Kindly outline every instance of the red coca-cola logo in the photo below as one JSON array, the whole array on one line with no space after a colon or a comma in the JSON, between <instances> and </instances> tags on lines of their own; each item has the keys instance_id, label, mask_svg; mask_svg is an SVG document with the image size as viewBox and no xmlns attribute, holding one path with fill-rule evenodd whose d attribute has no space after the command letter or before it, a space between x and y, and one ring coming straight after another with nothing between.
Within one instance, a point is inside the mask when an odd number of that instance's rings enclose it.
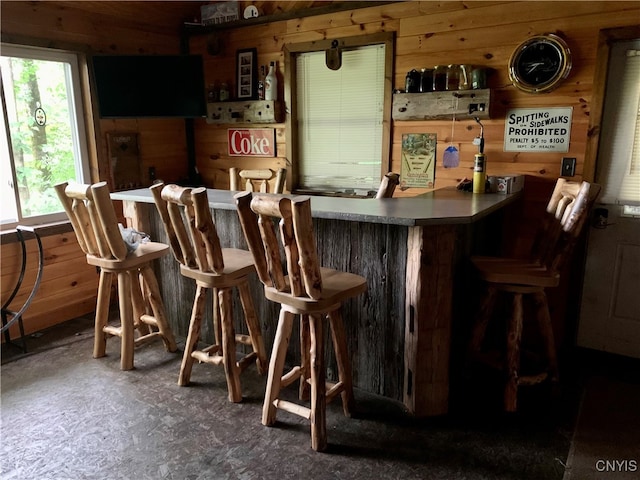
<instances>
[{"instance_id":1,"label":"red coca-cola logo","mask_svg":"<svg viewBox=\"0 0 640 480\"><path fill-rule=\"evenodd\" d=\"M269 157L275 157L275 134L273 129L263 128L257 128L253 129L228 129L228 152L230 156L246 156Z\"/></svg>"}]
</instances>

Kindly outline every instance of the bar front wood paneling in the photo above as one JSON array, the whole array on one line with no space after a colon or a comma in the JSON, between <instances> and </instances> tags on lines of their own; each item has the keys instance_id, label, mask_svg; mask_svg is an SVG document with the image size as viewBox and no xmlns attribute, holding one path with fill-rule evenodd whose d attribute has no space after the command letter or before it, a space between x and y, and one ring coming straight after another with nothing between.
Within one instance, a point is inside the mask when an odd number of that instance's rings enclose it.
<instances>
[{"instance_id":1,"label":"bar front wood paneling","mask_svg":"<svg viewBox=\"0 0 640 480\"><path fill-rule=\"evenodd\" d=\"M448 412L451 349L456 297L466 294L453 286L465 283L455 280L461 273L461 261L469 252L475 224L513 201L517 196L481 195L445 190L430 193L418 198L396 199L344 199L313 197L314 232L322 265L359 274L368 279L368 292L344 304L343 312L355 387L403 402L406 408L417 416L441 415ZM158 261L157 267L167 314L175 335L185 338L195 290L192 283L184 280L173 257L167 256ZM169 242L148 190L112 193L114 199L123 200L128 221L148 232L155 241ZM233 192L208 190L210 205L223 247L247 248L233 203ZM277 324L278 306L265 300L259 280L255 276L249 282L267 349L271 349ZM234 319L237 330L242 333L243 326L240 316L238 298L234 298ZM337 369L333 360L328 363L327 377L337 379ZM299 355L297 342L291 342L290 359ZM214 334L208 324L203 331L204 338L211 340ZM328 341L326 356L332 360L333 353ZM211 300L205 314L211 318Z\"/></svg>"}]
</instances>

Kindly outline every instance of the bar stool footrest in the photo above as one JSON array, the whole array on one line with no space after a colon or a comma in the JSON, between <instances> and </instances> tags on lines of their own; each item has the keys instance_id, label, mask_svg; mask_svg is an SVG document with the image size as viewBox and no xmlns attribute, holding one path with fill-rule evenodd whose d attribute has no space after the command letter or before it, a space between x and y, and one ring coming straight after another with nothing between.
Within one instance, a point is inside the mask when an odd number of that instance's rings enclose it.
<instances>
[{"instance_id":1,"label":"bar stool footrest","mask_svg":"<svg viewBox=\"0 0 640 480\"><path fill-rule=\"evenodd\" d=\"M196 350L191 353L191 357L197 360L201 363L205 363L217 365L221 365L223 363L224 357L216 354L211 356L210 352L200 350Z\"/></svg>"},{"instance_id":2,"label":"bar stool footrest","mask_svg":"<svg viewBox=\"0 0 640 480\"><path fill-rule=\"evenodd\" d=\"M301 366L295 366L281 378L281 388L285 388L293 383L301 377L305 373Z\"/></svg>"},{"instance_id":3,"label":"bar stool footrest","mask_svg":"<svg viewBox=\"0 0 640 480\"><path fill-rule=\"evenodd\" d=\"M281 410L297 415L306 419L310 421L311 415L311 409L307 407L288 401L280 399L275 399L273 404L277 409Z\"/></svg>"},{"instance_id":4,"label":"bar stool footrest","mask_svg":"<svg viewBox=\"0 0 640 480\"><path fill-rule=\"evenodd\" d=\"M241 372L242 372L257 359L257 353L255 352L251 352L243 357L238 363L238 366Z\"/></svg>"},{"instance_id":5,"label":"bar stool footrest","mask_svg":"<svg viewBox=\"0 0 640 480\"><path fill-rule=\"evenodd\" d=\"M343 382L339 382L335 383L326 382L326 402L328 403L332 401L334 397L343 392L345 388Z\"/></svg>"},{"instance_id":6,"label":"bar stool footrest","mask_svg":"<svg viewBox=\"0 0 640 480\"><path fill-rule=\"evenodd\" d=\"M159 332L153 332L139 337L134 340L134 343L135 347L136 347L150 343L158 339L162 339L162 334Z\"/></svg>"},{"instance_id":7,"label":"bar stool footrest","mask_svg":"<svg viewBox=\"0 0 640 480\"><path fill-rule=\"evenodd\" d=\"M236 343L242 344L244 345L251 346L252 344L251 337L248 335L241 334L237 334L236 333L235 338Z\"/></svg>"},{"instance_id":8,"label":"bar stool footrest","mask_svg":"<svg viewBox=\"0 0 640 480\"><path fill-rule=\"evenodd\" d=\"M543 372L538 374L532 375L523 375L518 377L518 386L529 386L539 384L550 378L548 372Z\"/></svg>"}]
</instances>

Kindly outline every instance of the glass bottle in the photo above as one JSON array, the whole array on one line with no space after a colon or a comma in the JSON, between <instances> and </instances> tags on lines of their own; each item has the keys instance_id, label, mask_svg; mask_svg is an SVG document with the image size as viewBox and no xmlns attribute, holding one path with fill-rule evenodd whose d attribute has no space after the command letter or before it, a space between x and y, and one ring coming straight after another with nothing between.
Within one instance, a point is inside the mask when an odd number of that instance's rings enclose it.
<instances>
[{"instance_id":1,"label":"glass bottle","mask_svg":"<svg viewBox=\"0 0 640 480\"><path fill-rule=\"evenodd\" d=\"M230 92L229 87L227 82L222 82L220 86L219 95L219 100L222 101L226 101L230 100Z\"/></svg>"},{"instance_id":2,"label":"glass bottle","mask_svg":"<svg viewBox=\"0 0 640 480\"><path fill-rule=\"evenodd\" d=\"M260 71L260 76L258 82L258 100L265 100L265 66L261 64Z\"/></svg>"},{"instance_id":3,"label":"glass bottle","mask_svg":"<svg viewBox=\"0 0 640 480\"><path fill-rule=\"evenodd\" d=\"M277 79L275 69L275 62L270 62L269 71L265 78L265 100L277 100Z\"/></svg>"},{"instance_id":4,"label":"glass bottle","mask_svg":"<svg viewBox=\"0 0 640 480\"><path fill-rule=\"evenodd\" d=\"M217 82L216 82L209 84L207 92L207 103L211 103L219 101L219 92L217 84Z\"/></svg>"}]
</instances>

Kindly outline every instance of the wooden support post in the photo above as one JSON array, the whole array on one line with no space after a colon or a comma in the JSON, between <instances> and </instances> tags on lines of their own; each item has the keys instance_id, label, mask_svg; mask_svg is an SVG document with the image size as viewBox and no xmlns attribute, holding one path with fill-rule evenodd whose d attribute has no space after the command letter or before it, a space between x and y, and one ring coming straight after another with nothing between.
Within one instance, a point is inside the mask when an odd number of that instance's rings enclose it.
<instances>
[{"instance_id":1,"label":"wooden support post","mask_svg":"<svg viewBox=\"0 0 640 480\"><path fill-rule=\"evenodd\" d=\"M418 416L429 416L446 414L448 410L449 388L449 365L453 294L453 277L456 260L455 249L457 238L457 226L445 225L434 225L426 227L409 227L407 255L405 329L405 370L403 400L408 410Z\"/></svg>"}]
</instances>

